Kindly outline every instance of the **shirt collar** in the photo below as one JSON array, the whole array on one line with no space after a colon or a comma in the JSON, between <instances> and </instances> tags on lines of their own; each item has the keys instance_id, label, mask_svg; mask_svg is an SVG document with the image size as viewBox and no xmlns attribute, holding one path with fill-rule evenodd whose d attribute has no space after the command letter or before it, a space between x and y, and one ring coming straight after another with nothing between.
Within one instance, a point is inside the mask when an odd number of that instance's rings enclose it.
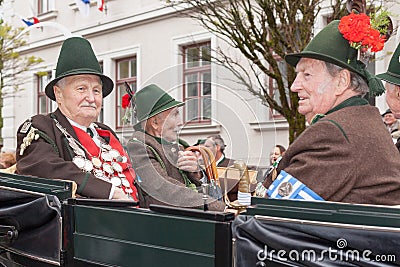
<instances>
[{"instance_id":1,"label":"shirt collar","mask_svg":"<svg viewBox=\"0 0 400 267\"><path fill-rule=\"evenodd\" d=\"M219 163L222 162L225 158L224 154L221 155L223 156L219 157L221 158L216 161L216 162L217 167Z\"/></svg>"},{"instance_id":2,"label":"shirt collar","mask_svg":"<svg viewBox=\"0 0 400 267\"><path fill-rule=\"evenodd\" d=\"M89 128L92 130L94 137L97 137L98 135L98 134L95 128L98 126L94 123L91 123L89 127L83 126L74 121L70 120L72 119L67 118L67 119L71 125L76 127L86 132L88 127Z\"/></svg>"}]
</instances>

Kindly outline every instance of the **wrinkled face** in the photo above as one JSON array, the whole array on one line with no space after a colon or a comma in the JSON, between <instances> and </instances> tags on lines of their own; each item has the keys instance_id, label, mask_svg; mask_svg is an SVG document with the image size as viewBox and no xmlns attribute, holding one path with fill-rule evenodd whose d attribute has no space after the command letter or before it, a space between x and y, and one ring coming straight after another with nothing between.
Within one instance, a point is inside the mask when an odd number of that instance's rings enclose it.
<instances>
[{"instance_id":1,"label":"wrinkled face","mask_svg":"<svg viewBox=\"0 0 400 267\"><path fill-rule=\"evenodd\" d=\"M298 112L305 116L308 122L312 120L316 114L324 114L336 105L337 98L335 95L334 88L337 83L336 79L328 73L325 63L319 60L307 58L301 58L296 67L297 75L291 87L291 91L297 93L299 98L299 103Z\"/></svg>"},{"instance_id":2,"label":"wrinkled face","mask_svg":"<svg viewBox=\"0 0 400 267\"><path fill-rule=\"evenodd\" d=\"M174 107L174 108L169 109L157 115L157 121L161 126L161 138L165 139L167 141L171 142L176 141L178 137L178 133L182 125L182 122L180 113L178 107Z\"/></svg>"},{"instance_id":3,"label":"wrinkled face","mask_svg":"<svg viewBox=\"0 0 400 267\"><path fill-rule=\"evenodd\" d=\"M399 94L400 90L400 86L396 85L387 82L385 83L386 93L386 101L391 110L396 118L400 119L400 96Z\"/></svg>"},{"instance_id":4,"label":"wrinkled face","mask_svg":"<svg viewBox=\"0 0 400 267\"><path fill-rule=\"evenodd\" d=\"M282 155L279 148L278 147L274 147L270 154L270 161L271 165Z\"/></svg>"},{"instance_id":5,"label":"wrinkled face","mask_svg":"<svg viewBox=\"0 0 400 267\"><path fill-rule=\"evenodd\" d=\"M102 104L102 85L100 77L96 75L88 75L77 75L69 76L61 80L54 88L54 92L58 106L61 111L66 117L79 124L88 127L91 123L96 121L101 110Z\"/></svg>"}]
</instances>

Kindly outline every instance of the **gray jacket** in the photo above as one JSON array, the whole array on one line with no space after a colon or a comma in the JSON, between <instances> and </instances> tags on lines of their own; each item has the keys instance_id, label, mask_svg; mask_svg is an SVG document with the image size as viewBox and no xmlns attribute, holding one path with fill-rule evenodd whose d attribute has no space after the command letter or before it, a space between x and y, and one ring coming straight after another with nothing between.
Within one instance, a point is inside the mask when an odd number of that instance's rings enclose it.
<instances>
[{"instance_id":1,"label":"gray jacket","mask_svg":"<svg viewBox=\"0 0 400 267\"><path fill-rule=\"evenodd\" d=\"M136 131L127 145L127 149L137 176L138 184L142 192L140 207L147 207L151 204L158 204L182 207L201 207L204 203L202 194L194 191L186 187L184 178L180 170L175 166L178 158L178 151L182 149L178 144L170 144L172 143L161 144L153 137L140 131ZM224 210L225 206L222 202L209 198L208 201L209 210ZM194 178L195 174L191 173L185 173L191 182L198 186L200 185L198 180Z\"/></svg>"}]
</instances>

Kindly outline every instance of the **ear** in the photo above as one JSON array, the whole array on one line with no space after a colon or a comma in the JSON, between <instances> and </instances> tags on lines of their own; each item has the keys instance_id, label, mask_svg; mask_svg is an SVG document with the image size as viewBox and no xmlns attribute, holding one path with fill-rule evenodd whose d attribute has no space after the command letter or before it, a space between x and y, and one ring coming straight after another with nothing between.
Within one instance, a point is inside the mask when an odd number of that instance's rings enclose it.
<instances>
[{"instance_id":1,"label":"ear","mask_svg":"<svg viewBox=\"0 0 400 267\"><path fill-rule=\"evenodd\" d=\"M159 124L157 119L155 115L154 117L150 118L149 118L148 122L149 122L153 129L157 129L159 128Z\"/></svg>"},{"instance_id":2,"label":"ear","mask_svg":"<svg viewBox=\"0 0 400 267\"><path fill-rule=\"evenodd\" d=\"M55 97L57 103L60 103L63 96L62 94L62 90L61 88L57 86L53 86L53 90Z\"/></svg>"},{"instance_id":3,"label":"ear","mask_svg":"<svg viewBox=\"0 0 400 267\"><path fill-rule=\"evenodd\" d=\"M337 96L342 95L349 87L350 89L351 81L351 75L349 70L345 69L343 69L338 73L336 78L335 80L336 84L335 93Z\"/></svg>"},{"instance_id":4,"label":"ear","mask_svg":"<svg viewBox=\"0 0 400 267\"><path fill-rule=\"evenodd\" d=\"M394 87L395 93L397 98L400 99L400 86L398 85L394 85Z\"/></svg>"}]
</instances>

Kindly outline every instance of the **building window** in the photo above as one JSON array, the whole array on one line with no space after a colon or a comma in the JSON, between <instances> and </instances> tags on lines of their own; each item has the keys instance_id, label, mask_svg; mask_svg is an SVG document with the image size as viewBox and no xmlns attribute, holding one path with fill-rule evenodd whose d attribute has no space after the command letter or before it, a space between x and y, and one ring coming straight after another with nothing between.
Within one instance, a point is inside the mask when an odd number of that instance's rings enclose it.
<instances>
[{"instance_id":1,"label":"building window","mask_svg":"<svg viewBox=\"0 0 400 267\"><path fill-rule=\"evenodd\" d=\"M116 89L117 117L117 123L116 127L119 128L128 126L130 127L135 124L134 118L132 113L127 113L129 109L122 109L122 96L126 94L126 87L125 82L128 83L132 90L136 92L137 84L137 61L136 56L132 57L120 59L116 61L116 85L117 91Z\"/></svg>"},{"instance_id":2,"label":"building window","mask_svg":"<svg viewBox=\"0 0 400 267\"><path fill-rule=\"evenodd\" d=\"M50 72L42 72L36 74L37 88L37 113L40 114L46 114L50 112L51 106L51 100L47 97L45 93L45 89L46 85L50 82L52 77L52 73Z\"/></svg>"},{"instance_id":3,"label":"building window","mask_svg":"<svg viewBox=\"0 0 400 267\"><path fill-rule=\"evenodd\" d=\"M54 1L52 0L36 0L37 15L43 14L54 10Z\"/></svg>"},{"instance_id":4,"label":"building window","mask_svg":"<svg viewBox=\"0 0 400 267\"><path fill-rule=\"evenodd\" d=\"M184 120L188 123L211 123L211 46L211 42L205 42L182 47L183 61L183 101L185 102L184 111Z\"/></svg>"}]
</instances>

